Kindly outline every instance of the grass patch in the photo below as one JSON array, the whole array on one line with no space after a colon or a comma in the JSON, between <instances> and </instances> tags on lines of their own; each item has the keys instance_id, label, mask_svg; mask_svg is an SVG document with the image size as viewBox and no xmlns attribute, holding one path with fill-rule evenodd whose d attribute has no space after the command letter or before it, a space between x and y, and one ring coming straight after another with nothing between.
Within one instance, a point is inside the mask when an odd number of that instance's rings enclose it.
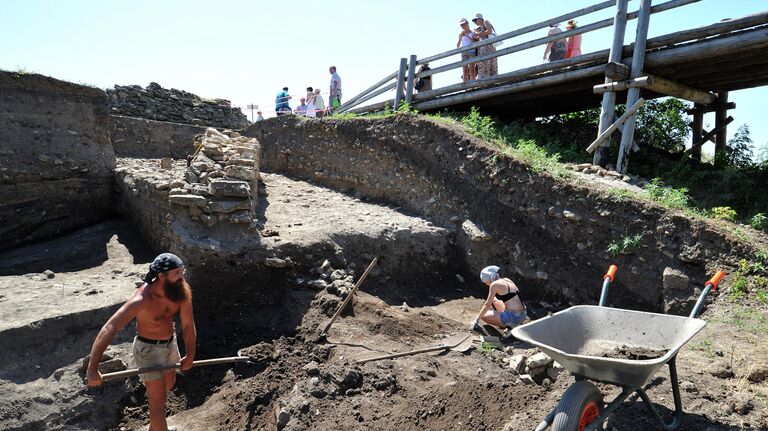
<instances>
[{"instance_id":1,"label":"grass patch","mask_svg":"<svg viewBox=\"0 0 768 431\"><path fill-rule=\"evenodd\" d=\"M729 312L725 317L712 319L713 322L721 323L745 330L751 334L760 337L764 337L768 332L768 320L764 314L762 314L760 310L753 307L741 304L733 304L730 308Z\"/></svg>"},{"instance_id":2,"label":"grass patch","mask_svg":"<svg viewBox=\"0 0 768 431\"><path fill-rule=\"evenodd\" d=\"M615 202L620 202L632 198L637 199L638 197L635 193L631 191L624 188L619 188L617 187L609 189L609 193Z\"/></svg>"},{"instance_id":3,"label":"grass patch","mask_svg":"<svg viewBox=\"0 0 768 431\"><path fill-rule=\"evenodd\" d=\"M689 199L687 195L688 189L686 188L674 188L666 186L660 178L655 178L644 188L648 193L649 198L653 201L658 203L665 207L672 209L683 209L688 207Z\"/></svg>"}]
</instances>

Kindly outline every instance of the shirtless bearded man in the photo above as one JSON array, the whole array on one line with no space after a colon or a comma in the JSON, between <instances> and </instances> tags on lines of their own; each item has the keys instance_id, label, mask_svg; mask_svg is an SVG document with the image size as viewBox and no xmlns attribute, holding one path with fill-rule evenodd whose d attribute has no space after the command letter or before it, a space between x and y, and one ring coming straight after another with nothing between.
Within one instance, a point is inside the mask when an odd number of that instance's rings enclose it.
<instances>
[{"instance_id":1,"label":"shirtless bearded man","mask_svg":"<svg viewBox=\"0 0 768 431\"><path fill-rule=\"evenodd\" d=\"M102 355L118 331L135 318L138 336L133 341L133 353L135 365L140 368L162 365L173 365L180 362L182 371L190 369L194 360L196 345L196 332L193 314L191 290L185 279L185 272L182 261L175 255L168 253L163 253L154 260L148 273L144 278L145 282L135 293L107 322L101 329L93 344L87 371L87 385L96 387L102 383L102 377L98 367ZM146 373L140 376L146 388L149 405L150 424L149 431L175 430L175 427L167 428L165 407L168 393L175 383L175 370ZM180 358L173 321L174 315L180 314L186 356Z\"/></svg>"}]
</instances>

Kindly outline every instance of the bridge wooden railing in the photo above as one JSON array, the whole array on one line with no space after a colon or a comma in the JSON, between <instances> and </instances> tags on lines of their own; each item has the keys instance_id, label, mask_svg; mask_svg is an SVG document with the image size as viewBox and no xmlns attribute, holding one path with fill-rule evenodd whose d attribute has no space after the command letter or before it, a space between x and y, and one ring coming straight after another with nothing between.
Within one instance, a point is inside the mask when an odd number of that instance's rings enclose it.
<instances>
[{"instance_id":1,"label":"bridge wooden railing","mask_svg":"<svg viewBox=\"0 0 768 431\"><path fill-rule=\"evenodd\" d=\"M616 92L628 90L627 105L637 108L643 104L639 95L640 87L658 94L681 98L694 102L694 137L692 154L697 157L704 142L717 135L716 152L724 150L727 109L733 109L735 105L727 103L727 92L713 93L703 89L693 88L663 77L651 75L644 71L647 52L649 65L656 67L685 62L674 67L687 69L705 67L698 60L715 52L723 58L749 47L756 53L762 52L768 42L761 26L768 24L768 11L699 28L685 30L647 40L649 20L652 14L695 3L701 0L671 0L652 7L651 0L641 0L637 11L627 13L628 0L614 0L603 2L571 12L485 40L418 60L415 55L401 59L397 70L342 105L340 112L369 113L397 107L403 101L422 111L467 103L579 80L588 80L605 75L605 83L594 87L594 93L603 94L598 139L589 147L589 151L596 150L593 163L604 164L605 144L613 131L622 130L617 172L626 172L629 150L633 145L635 115L627 115L614 122ZM614 33L611 48L574 57L533 66L498 75L445 86L414 94L414 81L487 60L512 54L576 35L588 33L612 26ZM616 5L616 16L552 35L517 44L488 54L454 62L416 73L416 66L443 59L471 50L548 27L553 24L608 8ZM624 46L624 36L627 20L638 19L635 43ZM702 115L706 112L716 112L715 130L708 132L702 130ZM394 88L395 98L364 106L359 105ZM768 78L761 76L749 79L754 82Z\"/></svg>"},{"instance_id":2,"label":"bridge wooden railing","mask_svg":"<svg viewBox=\"0 0 768 431\"><path fill-rule=\"evenodd\" d=\"M604 57L604 52L588 54L569 59L555 61L491 77L450 85L416 94L412 93L413 83L416 79L435 75L462 67L466 65L504 56L533 48L574 35L588 33L614 25L614 18L605 19L556 34L521 43L489 54L451 63L421 72L415 73L416 66L443 59L485 46L543 29L547 29L551 25L579 17L615 6L617 0L610 0L580 9L508 32L488 39L417 60L414 55L407 59L401 59L399 68L369 88L347 101L339 108L339 112L351 111L357 113L374 112L384 110L387 105L391 107L398 106L401 100L419 105L421 109L434 109L461 102L469 95L463 94L455 94L449 97L440 97L448 94L476 90L525 76L561 70ZM698 2L702 0L671 0L651 8L651 13L656 13ZM395 88L399 88L394 98L371 105L352 108ZM626 14L627 21L638 18L639 11ZM471 95L472 99L481 98L485 95L481 93Z\"/></svg>"}]
</instances>

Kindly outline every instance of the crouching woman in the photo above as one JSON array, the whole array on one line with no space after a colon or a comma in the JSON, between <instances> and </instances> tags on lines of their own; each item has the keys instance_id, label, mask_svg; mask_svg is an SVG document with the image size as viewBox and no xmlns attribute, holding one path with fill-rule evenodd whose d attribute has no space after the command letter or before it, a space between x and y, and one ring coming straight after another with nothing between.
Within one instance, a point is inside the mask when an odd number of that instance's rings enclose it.
<instances>
[{"instance_id":1,"label":"crouching woman","mask_svg":"<svg viewBox=\"0 0 768 431\"><path fill-rule=\"evenodd\" d=\"M481 271L480 276L481 281L490 287L488 296L478 315L469 325L472 330L479 329L478 324L480 320L497 328L502 335L506 338L511 335L511 328L522 324L527 318L526 308L520 297L518 287L508 278L501 278L499 266L488 266Z\"/></svg>"}]
</instances>

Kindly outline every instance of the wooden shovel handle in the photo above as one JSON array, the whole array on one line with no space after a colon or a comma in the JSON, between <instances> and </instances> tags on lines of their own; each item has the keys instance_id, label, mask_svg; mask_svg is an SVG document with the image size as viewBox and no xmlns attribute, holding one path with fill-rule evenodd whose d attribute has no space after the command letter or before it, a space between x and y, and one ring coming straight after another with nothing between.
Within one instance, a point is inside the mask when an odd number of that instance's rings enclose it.
<instances>
[{"instance_id":1,"label":"wooden shovel handle","mask_svg":"<svg viewBox=\"0 0 768 431\"><path fill-rule=\"evenodd\" d=\"M342 302L329 322L323 330L320 335L322 337L326 336L334 321L338 318L342 311L351 299L353 295L360 286L365 280L369 273L377 263L378 259L374 258L369 265L354 287L347 296Z\"/></svg>"},{"instance_id":2,"label":"wooden shovel handle","mask_svg":"<svg viewBox=\"0 0 768 431\"><path fill-rule=\"evenodd\" d=\"M180 368L181 364L177 363L173 365L165 365L131 369L110 373L103 374L102 378L104 382L134 376L145 373L156 371L162 371ZM234 357L227 357L194 361L191 367L194 367L242 362L247 362L251 359L246 356L238 356Z\"/></svg>"}]
</instances>

